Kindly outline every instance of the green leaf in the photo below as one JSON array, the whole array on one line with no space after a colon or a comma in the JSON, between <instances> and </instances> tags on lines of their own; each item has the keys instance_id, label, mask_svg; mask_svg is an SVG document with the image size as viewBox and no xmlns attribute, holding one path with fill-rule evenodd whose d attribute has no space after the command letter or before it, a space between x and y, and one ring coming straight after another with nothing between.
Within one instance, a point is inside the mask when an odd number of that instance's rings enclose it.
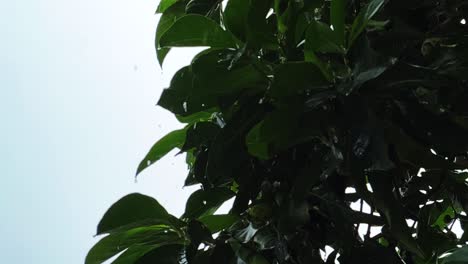
<instances>
[{"instance_id":1,"label":"green leaf","mask_svg":"<svg viewBox=\"0 0 468 264\"><path fill-rule=\"evenodd\" d=\"M223 203L234 196L234 193L228 188L220 187L206 190L198 190L193 193L189 198L186 205L185 211L182 218L193 219L213 214Z\"/></svg>"},{"instance_id":2,"label":"green leaf","mask_svg":"<svg viewBox=\"0 0 468 264\"><path fill-rule=\"evenodd\" d=\"M323 91L327 89L329 84L325 77L317 66L309 62L289 62L280 65L275 69L274 80L271 92L272 96L280 100L285 97L308 93L311 93Z\"/></svg>"},{"instance_id":3,"label":"green leaf","mask_svg":"<svg viewBox=\"0 0 468 264\"><path fill-rule=\"evenodd\" d=\"M194 148L198 148L201 146L209 146L210 143L220 130L219 126L211 122L198 122L188 128L186 135L186 139L184 144L181 149L181 151L186 151Z\"/></svg>"},{"instance_id":4,"label":"green leaf","mask_svg":"<svg viewBox=\"0 0 468 264\"><path fill-rule=\"evenodd\" d=\"M214 107L213 108L198 112L195 113L187 116L180 115L176 115L177 120L182 123L192 124L196 122L205 121L206 121L210 120L213 114L214 113L218 111L218 109Z\"/></svg>"},{"instance_id":5,"label":"green leaf","mask_svg":"<svg viewBox=\"0 0 468 264\"><path fill-rule=\"evenodd\" d=\"M269 142L266 138L263 137L262 132L263 122L260 122L250 130L246 137L246 144L248 151L251 155L256 157L260 159L266 160L270 157L268 148Z\"/></svg>"},{"instance_id":6,"label":"green leaf","mask_svg":"<svg viewBox=\"0 0 468 264\"><path fill-rule=\"evenodd\" d=\"M166 10L180 0L161 0L157 8L156 13L164 13Z\"/></svg>"},{"instance_id":7,"label":"green leaf","mask_svg":"<svg viewBox=\"0 0 468 264\"><path fill-rule=\"evenodd\" d=\"M383 5L385 1L386 0L371 0L369 4L362 10L361 10L359 14L354 21L348 38L348 47L351 47L354 42L356 39L366 27L370 20L379 10Z\"/></svg>"},{"instance_id":8,"label":"green leaf","mask_svg":"<svg viewBox=\"0 0 468 264\"><path fill-rule=\"evenodd\" d=\"M265 90L267 86L267 79L261 72L252 65L240 60L235 66L231 66L230 58L235 55L231 50L209 49L199 54L193 61L191 66L183 68L176 73L171 81L170 87L164 90L158 103L159 105L180 116L189 116L199 112L208 111L214 108L220 108L220 101L224 98L234 96L247 89L252 90Z\"/></svg>"},{"instance_id":9,"label":"green leaf","mask_svg":"<svg viewBox=\"0 0 468 264\"><path fill-rule=\"evenodd\" d=\"M310 25L306 31L305 45L304 50L306 53L311 51L314 52L331 53L335 53L344 54L346 51L341 43L339 38L337 38L337 34L327 25L321 22L317 21L311 21Z\"/></svg>"},{"instance_id":10,"label":"green leaf","mask_svg":"<svg viewBox=\"0 0 468 264\"><path fill-rule=\"evenodd\" d=\"M87 254L85 262L87 264L100 264L113 256L134 245L151 245L156 247L159 246L171 244L183 244L184 240L175 232L166 225L156 225L154 226L140 227L121 232L111 234L101 239Z\"/></svg>"},{"instance_id":11,"label":"green leaf","mask_svg":"<svg viewBox=\"0 0 468 264\"><path fill-rule=\"evenodd\" d=\"M247 37L246 30L246 25L249 12L250 8L250 0L228 0L226 6L224 13L224 21L226 28L242 41L246 41Z\"/></svg>"},{"instance_id":12,"label":"green leaf","mask_svg":"<svg viewBox=\"0 0 468 264\"><path fill-rule=\"evenodd\" d=\"M345 28L345 15L346 1L344 0L332 0L331 2L330 13L330 23L333 27L333 31L338 44L344 46Z\"/></svg>"},{"instance_id":13,"label":"green leaf","mask_svg":"<svg viewBox=\"0 0 468 264\"><path fill-rule=\"evenodd\" d=\"M224 20L227 29L235 35L240 40L256 47L264 47L270 49L274 49L278 47L277 41L265 18L270 9L272 0L229 0L226 6Z\"/></svg>"},{"instance_id":14,"label":"green leaf","mask_svg":"<svg viewBox=\"0 0 468 264\"><path fill-rule=\"evenodd\" d=\"M214 241L212 237L211 232L204 224L199 221L193 219L191 220L190 220L187 226L187 233L191 241L191 245L197 248L199 244L203 242L208 243L213 243Z\"/></svg>"},{"instance_id":15,"label":"green leaf","mask_svg":"<svg viewBox=\"0 0 468 264\"><path fill-rule=\"evenodd\" d=\"M461 248L455 249L444 254L439 258L440 260L440 264L464 264L468 262L468 246L465 246Z\"/></svg>"},{"instance_id":16,"label":"green leaf","mask_svg":"<svg viewBox=\"0 0 468 264\"><path fill-rule=\"evenodd\" d=\"M187 47L202 46L222 48L235 48L237 45L235 40L231 33L225 31L214 21L201 15L185 15L179 19L167 30L163 34L160 39L159 43L161 47Z\"/></svg>"},{"instance_id":17,"label":"green leaf","mask_svg":"<svg viewBox=\"0 0 468 264\"><path fill-rule=\"evenodd\" d=\"M97 235L105 233L108 233L113 230L139 221L154 219L158 219L166 223L171 220L171 216L169 214L155 199L148 196L137 193L133 193L122 198L111 206L104 215L97 227Z\"/></svg>"},{"instance_id":18,"label":"green leaf","mask_svg":"<svg viewBox=\"0 0 468 264\"><path fill-rule=\"evenodd\" d=\"M233 224L239 220L239 217L235 215L229 214L222 214L218 215L207 215L200 218L199 217L199 221L203 223L204 225L208 227L211 232L212 233L216 233L228 228L233 225Z\"/></svg>"},{"instance_id":19,"label":"green leaf","mask_svg":"<svg viewBox=\"0 0 468 264\"><path fill-rule=\"evenodd\" d=\"M170 48L161 47L160 43L160 39L163 34L174 24L177 19L185 15L185 6L183 2L176 2L176 0L170 0L166 1L162 1L159 6L164 9L163 13L158 23L156 31L155 44L158 62L162 66L164 59L170 50ZM168 5L170 1L172 5L165 7L161 7L161 5ZM174 1L174 3L171 2Z\"/></svg>"},{"instance_id":20,"label":"green leaf","mask_svg":"<svg viewBox=\"0 0 468 264\"><path fill-rule=\"evenodd\" d=\"M167 245L158 247L149 252L135 262L135 264L155 264L153 263L162 264L177 264L181 263L182 258L184 250L182 245L176 245Z\"/></svg>"},{"instance_id":21,"label":"green leaf","mask_svg":"<svg viewBox=\"0 0 468 264\"><path fill-rule=\"evenodd\" d=\"M186 128L173 131L168 134L155 143L143 160L139 164L136 174L137 175L142 171L160 159L168 153L175 148L181 148L185 142L186 132Z\"/></svg>"},{"instance_id":22,"label":"green leaf","mask_svg":"<svg viewBox=\"0 0 468 264\"><path fill-rule=\"evenodd\" d=\"M353 91L358 89L367 82L376 79L397 62L397 58L384 57L371 48L368 38L363 36L359 38L351 50L352 57L355 62L352 71L352 81L343 83L337 89L344 94L349 95Z\"/></svg>"},{"instance_id":23,"label":"green leaf","mask_svg":"<svg viewBox=\"0 0 468 264\"><path fill-rule=\"evenodd\" d=\"M114 264L122 264L135 263L143 257L144 255L158 247L159 246L147 245L133 245L128 248L116 259L111 263Z\"/></svg>"}]
</instances>

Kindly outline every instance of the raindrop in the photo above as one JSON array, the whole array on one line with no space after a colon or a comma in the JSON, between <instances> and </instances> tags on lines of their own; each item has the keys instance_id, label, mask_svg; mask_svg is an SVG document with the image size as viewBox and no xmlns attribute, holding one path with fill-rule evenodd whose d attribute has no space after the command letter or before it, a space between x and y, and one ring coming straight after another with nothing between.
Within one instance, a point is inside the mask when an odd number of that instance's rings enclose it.
<instances>
[{"instance_id":1,"label":"raindrop","mask_svg":"<svg viewBox=\"0 0 468 264\"><path fill-rule=\"evenodd\" d=\"M183 105L184 112L187 112L187 102L183 102L182 107Z\"/></svg>"},{"instance_id":2,"label":"raindrop","mask_svg":"<svg viewBox=\"0 0 468 264\"><path fill-rule=\"evenodd\" d=\"M151 160L147 160L147 166L151 165Z\"/></svg>"},{"instance_id":3,"label":"raindrop","mask_svg":"<svg viewBox=\"0 0 468 264\"><path fill-rule=\"evenodd\" d=\"M465 20L464 18L460 20L460 24L465 25L466 25L466 18Z\"/></svg>"},{"instance_id":4,"label":"raindrop","mask_svg":"<svg viewBox=\"0 0 468 264\"><path fill-rule=\"evenodd\" d=\"M207 203L204 199L202 202L205 206Z\"/></svg>"},{"instance_id":5,"label":"raindrop","mask_svg":"<svg viewBox=\"0 0 468 264\"><path fill-rule=\"evenodd\" d=\"M260 98L259 102L258 100L258 104L262 104L264 99L263 98Z\"/></svg>"},{"instance_id":6,"label":"raindrop","mask_svg":"<svg viewBox=\"0 0 468 264\"><path fill-rule=\"evenodd\" d=\"M203 107L205 107L205 104L203 103L200 105Z\"/></svg>"},{"instance_id":7,"label":"raindrop","mask_svg":"<svg viewBox=\"0 0 468 264\"><path fill-rule=\"evenodd\" d=\"M333 32L334 30L334 29L333 25L330 25L330 28Z\"/></svg>"}]
</instances>

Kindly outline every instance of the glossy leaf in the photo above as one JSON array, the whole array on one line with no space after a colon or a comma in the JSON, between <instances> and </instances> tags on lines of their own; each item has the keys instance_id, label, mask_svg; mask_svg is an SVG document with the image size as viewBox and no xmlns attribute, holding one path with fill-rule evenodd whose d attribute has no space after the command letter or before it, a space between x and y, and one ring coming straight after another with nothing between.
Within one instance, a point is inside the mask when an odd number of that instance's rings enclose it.
<instances>
[{"instance_id":1,"label":"glossy leaf","mask_svg":"<svg viewBox=\"0 0 468 264\"><path fill-rule=\"evenodd\" d=\"M222 48L234 48L237 46L236 42L231 33L223 30L217 23L210 19L200 15L187 15L180 18L168 29L161 35L159 43L161 47L187 47L202 46Z\"/></svg>"},{"instance_id":2,"label":"glossy leaf","mask_svg":"<svg viewBox=\"0 0 468 264\"><path fill-rule=\"evenodd\" d=\"M443 264L461 264L466 263L466 262L468 258L468 247L464 246L464 247L457 249L454 250L450 252L447 252L446 255L440 258L440 263Z\"/></svg>"},{"instance_id":3,"label":"glossy leaf","mask_svg":"<svg viewBox=\"0 0 468 264\"><path fill-rule=\"evenodd\" d=\"M160 2L158 9L161 8L163 13L159 21L156 31L155 44L158 61L161 67L166 56L170 50L170 48L160 47L160 41L161 37L175 22L179 18L185 15L185 7L182 2L177 2L172 0L169 0Z\"/></svg>"},{"instance_id":4,"label":"glossy leaf","mask_svg":"<svg viewBox=\"0 0 468 264\"><path fill-rule=\"evenodd\" d=\"M166 10L177 2L179 0L161 0L157 8L157 13L165 13Z\"/></svg>"},{"instance_id":5,"label":"glossy leaf","mask_svg":"<svg viewBox=\"0 0 468 264\"><path fill-rule=\"evenodd\" d=\"M111 206L104 215L98 225L97 234L109 233L113 230L136 222L140 222L146 220L152 220L161 221L162 224L168 224L172 219L172 217L155 199L148 196L137 193L133 193L122 198Z\"/></svg>"},{"instance_id":6,"label":"glossy leaf","mask_svg":"<svg viewBox=\"0 0 468 264\"><path fill-rule=\"evenodd\" d=\"M369 22L371 18L375 15L384 4L385 0L371 0L367 6L361 10L359 14L354 21L348 38L348 46L351 46L357 38L365 28Z\"/></svg>"},{"instance_id":7,"label":"glossy leaf","mask_svg":"<svg viewBox=\"0 0 468 264\"><path fill-rule=\"evenodd\" d=\"M312 21L308 27L306 32L305 53L310 51L314 52L333 53L344 53L345 49L341 43L340 37L329 26L321 22L316 21Z\"/></svg>"},{"instance_id":8,"label":"glossy leaf","mask_svg":"<svg viewBox=\"0 0 468 264\"><path fill-rule=\"evenodd\" d=\"M145 157L140 163L137 170L137 175L142 171L160 159L168 153L175 148L181 148L185 141L186 129L176 130L171 132L156 142Z\"/></svg>"},{"instance_id":9,"label":"glossy leaf","mask_svg":"<svg viewBox=\"0 0 468 264\"><path fill-rule=\"evenodd\" d=\"M170 244L181 244L185 241L176 233L171 231L170 227L163 225L158 225L154 226L142 227L131 229L126 231L108 235L102 239L91 249L86 257L85 264L100 264L113 256L133 245L151 245L155 247Z\"/></svg>"}]
</instances>

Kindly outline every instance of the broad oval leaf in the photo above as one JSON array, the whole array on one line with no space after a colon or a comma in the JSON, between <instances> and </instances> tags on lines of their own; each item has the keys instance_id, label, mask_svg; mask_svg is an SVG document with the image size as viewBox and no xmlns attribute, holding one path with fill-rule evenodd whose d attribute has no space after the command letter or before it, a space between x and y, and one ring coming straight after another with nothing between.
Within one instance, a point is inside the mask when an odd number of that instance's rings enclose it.
<instances>
[{"instance_id":1,"label":"broad oval leaf","mask_svg":"<svg viewBox=\"0 0 468 264\"><path fill-rule=\"evenodd\" d=\"M321 22L317 21L312 21L308 27L306 31L305 52L310 52L335 53L344 54L346 50L342 44L339 36L327 25Z\"/></svg>"},{"instance_id":2,"label":"broad oval leaf","mask_svg":"<svg viewBox=\"0 0 468 264\"><path fill-rule=\"evenodd\" d=\"M151 197L137 193L132 193L120 199L109 208L99 223L97 229L97 234L109 233L111 231L133 223L146 220L157 219L163 222L168 223L172 218L170 214L160 205L158 201Z\"/></svg>"},{"instance_id":3,"label":"broad oval leaf","mask_svg":"<svg viewBox=\"0 0 468 264\"><path fill-rule=\"evenodd\" d=\"M134 245L138 245L142 246L146 245L155 247L164 245L175 244L181 244L185 243L185 239L180 237L179 235L166 225L156 225L154 226L140 227L121 232L111 234L103 238L97 243L93 247L88 253L85 260L85 264L100 264L117 254Z\"/></svg>"},{"instance_id":4,"label":"broad oval leaf","mask_svg":"<svg viewBox=\"0 0 468 264\"><path fill-rule=\"evenodd\" d=\"M233 48L238 47L232 34L224 30L214 21L206 17L199 15L194 15L190 14L182 17L175 22L161 37L159 43L160 47L188 47L201 46L223 48Z\"/></svg>"}]
</instances>

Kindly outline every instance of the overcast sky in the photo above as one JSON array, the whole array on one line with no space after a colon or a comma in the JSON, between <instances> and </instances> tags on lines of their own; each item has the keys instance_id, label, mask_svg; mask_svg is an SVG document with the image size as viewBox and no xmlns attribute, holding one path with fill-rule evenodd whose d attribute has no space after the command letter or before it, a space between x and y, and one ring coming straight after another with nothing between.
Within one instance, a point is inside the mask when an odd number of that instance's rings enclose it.
<instances>
[{"instance_id":1,"label":"overcast sky","mask_svg":"<svg viewBox=\"0 0 468 264\"><path fill-rule=\"evenodd\" d=\"M163 87L167 85L175 70L189 63L194 51L180 50L169 55L163 72L157 67L153 43L157 18L154 14L158 1L140 0L80 0L20 0L16 1L3 1L0 11L0 123L0 170L3 174L0 195L1 225L0 254L2 263L28 263L43 264L83 263L84 256L97 239L93 237L100 217L111 204L126 194L133 192L141 192L155 197L173 213L179 216L183 211L185 200L193 189L182 189L186 168L182 156L174 157L174 153L142 174L135 184L134 177L135 169L152 144L166 133L180 126L169 112L155 106Z\"/></svg>"}]
</instances>

